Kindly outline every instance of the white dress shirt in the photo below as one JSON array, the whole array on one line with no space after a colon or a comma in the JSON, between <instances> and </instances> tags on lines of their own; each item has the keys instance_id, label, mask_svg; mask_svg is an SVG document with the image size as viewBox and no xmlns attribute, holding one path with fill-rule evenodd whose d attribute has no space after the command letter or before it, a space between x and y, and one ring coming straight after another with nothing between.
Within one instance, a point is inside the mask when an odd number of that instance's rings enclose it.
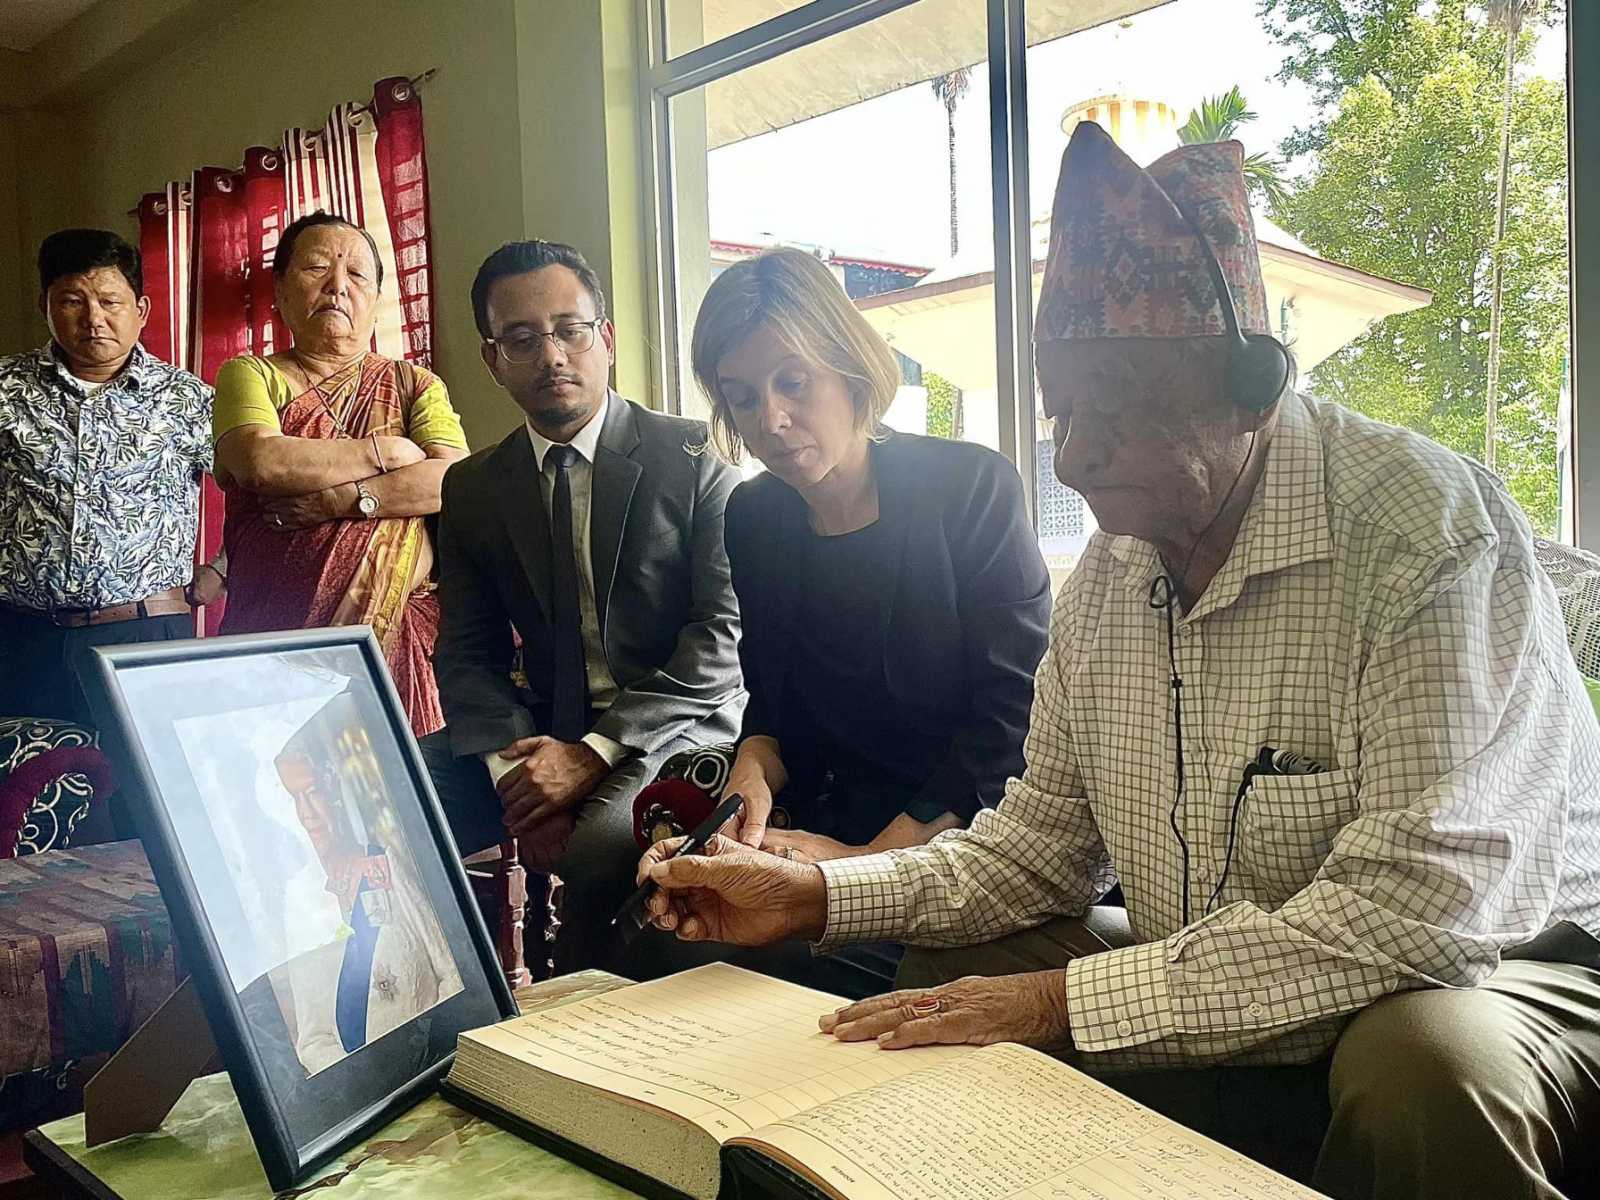
<instances>
[{"instance_id":1,"label":"white dress shirt","mask_svg":"<svg viewBox=\"0 0 1600 1200\"><path fill-rule=\"evenodd\" d=\"M1099 532L1058 598L1025 744L1026 773L1010 782L1002 805L921 848L824 863L829 917L823 944L888 937L936 947L971 944L1081 911L1119 879L1138 945L1076 960L1065 971L1072 1040L1096 1068L1308 1062L1326 1053L1349 1015L1387 994L1412 988L1473 986L1496 968L1500 951L1565 918L1600 932L1600 731L1571 656L1554 589L1535 560L1528 521L1489 472L1423 439L1328 404L1288 396L1263 475L1230 556L1190 613L1175 613L1186 793L1176 813L1188 847L1188 924L1184 920L1184 855L1168 821L1178 789L1165 614L1147 601L1162 564L1149 544ZM1236 806L1244 768L1263 745L1299 752L1329 768L1318 774L1259 777Z\"/></svg>"},{"instance_id":2,"label":"white dress shirt","mask_svg":"<svg viewBox=\"0 0 1600 1200\"><path fill-rule=\"evenodd\" d=\"M580 621L590 702L593 708L608 709L620 691L609 667L600 634L592 554L591 520L594 461L603 424L612 400L610 395L568 444L578 453L578 459L568 470L572 506L573 542L578 568ZM546 462L553 443L524 421L540 474L540 485L547 513L553 512L554 464ZM628 747L592 731L580 739L613 768L629 753ZM483 755L492 777L496 780L518 761L504 758L495 751Z\"/></svg>"}]
</instances>

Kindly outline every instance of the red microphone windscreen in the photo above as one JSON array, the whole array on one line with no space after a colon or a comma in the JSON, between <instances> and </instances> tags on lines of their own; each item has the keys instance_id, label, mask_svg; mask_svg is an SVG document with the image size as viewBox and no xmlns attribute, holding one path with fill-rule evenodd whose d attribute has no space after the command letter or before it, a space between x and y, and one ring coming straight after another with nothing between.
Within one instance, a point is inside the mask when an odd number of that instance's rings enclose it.
<instances>
[{"instance_id":1,"label":"red microphone windscreen","mask_svg":"<svg viewBox=\"0 0 1600 1200\"><path fill-rule=\"evenodd\" d=\"M649 784L638 793L633 803L633 832L640 849L646 849L662 836L674 836L691 831L709 815L715 806L715 800L707 792L684 779L665 779Z\"/></svg>"}]
</instances>

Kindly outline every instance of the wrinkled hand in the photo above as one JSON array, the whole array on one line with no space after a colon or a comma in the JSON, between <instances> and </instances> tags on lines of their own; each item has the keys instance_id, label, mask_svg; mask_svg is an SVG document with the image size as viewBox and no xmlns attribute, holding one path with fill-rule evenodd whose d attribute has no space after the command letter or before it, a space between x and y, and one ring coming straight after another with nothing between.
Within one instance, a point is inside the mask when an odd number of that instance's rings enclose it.
<instances>
[{"instance_id":1,"label":"wrinkled hand","mask_svg":"<svg viewBox=\"0 0 1600 1200\"><path fill-rule=\"evenodd\" d=\"M970 976L937 988L897 991L858 1002L820 1018L820 1030L846 1042L876 1039L882 1048L896 1049L933 1044L983 1045L1011 1041L1045 1051L1070 1048L1071 1042L1064 969L994 977ZM936 997L942 1002L940 1012L921 1017L911 1009L914 1001Z\"/></svg>"},{"instance_id":2,"label":"wrinkled hand","mask_svg":"<svg viewBox=\"0 0 1600 1200\"><path fill-rule=\"evenodd\" d=\"M196 568L189 584L185 590L185 598L192 608L213 604L225 590L225 582L220 572L209 563L203 563Z\"/></svg>"},{"instance_id":3,"label":"wrinkled hand","mask_svg":"<svg viewBox=\"0 0 1600 1200\"><path fill-rule=\"evenodd\" d=\"M524 835L518 835L519 859L528 870L547 874L553 871L565 852L575 829L576 814L569 810L557 814L531 828Z\"/></svg>"},{"instance_id":4,"label":"wrinkled hand","mask_svg":"<svg viewBox=\"0 0 1600 1200\"><path fill-rule=\"evenodd\" d=\"M713 940L748 946L764 945L792 937L819 937L826 922L826 884L818 868L754 850L722 835L711 838L703 855L685 855L666 861L666 857L686 840L682 837L657 843L642 857L636 880L651 879L659 886L646 903L652 923L686 941Z\"/></svg>"},{"instance_id":5,"label":"wrinkled hand","mask_svg":"<svg viewBox=\"0 0 1600 1200\"><path fill-rule=\"evenodd\" d=\"M871 852L865 846L852 846L822 835L800 830L785 830L767 828L760 848L770 853L783 855L801 863L812 863L861 855Z\"/></svg>"},{"instance_id":6,"label":"wrinkled hand","mask_svg":"<svg viewBox=\"0 0 1600 1200\"><path fill-rule=\"evenodd\" d=\"M499 752L503 757L519 759L515 767L501 775L495 786L503 807L503 822L515 837L524 838L541 822L565 811L587 796L610 770L605 761L586 744L565 742L551 737L540 736L517 740Z\"/></svg>"},{"instance_id":7,"label":"wrinkled hand","mask_svg":"<svg viewBox=\"0 0 1600 1200\"><path fill-rule=\"evenodd\" d=\"M298 496L274 498L264 506L263 518L270 528L279 532L289 532L312 527L330 521L347 518L356 512L355 503L357 495L353 484L342 484Z\"/></svg>"}]
</instances>

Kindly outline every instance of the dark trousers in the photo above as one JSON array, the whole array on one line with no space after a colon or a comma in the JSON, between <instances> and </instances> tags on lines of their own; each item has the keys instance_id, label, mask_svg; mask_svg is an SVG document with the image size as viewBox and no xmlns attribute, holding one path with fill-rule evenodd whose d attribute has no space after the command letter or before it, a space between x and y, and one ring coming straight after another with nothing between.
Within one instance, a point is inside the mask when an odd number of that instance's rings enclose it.
<instances>
[{"instance_id":1,"label":"dark trousers","mask_svg":"<svg viewBox=\"0 0 1600 1200\"><path fill-rule=\"evenodd\" d=\"M693 744L680 738L652 754L624 760L579 806L573 834L552 870L563 880L562 923L552 952L557 974L599 967L640 980L675 969L647 953L624 955L619 932L610 926L610 919L632 889L639 852L632 833L632 802L639 790L654 778L665 758ZM503 824L503 811L486 766L477 755L455 757L449 748L448 731L439 731L420 740L423 757L461 855L466 856L494 846L509 836Z\"/></svg>"},{"instance_id":2,"label":"dark trousers","mask_svg":"<svg viewBox=\"0 0 1600 1200\"><path fill-rule=\"evenodd\" d=\"M0 608L0 717L31 716L94 726L82 678L91 672L91 652L94 647L182 639L193 636L192 618L186 614L147 617L80 628L59 628L47 618Z\"/></svg>"}]
</instances>

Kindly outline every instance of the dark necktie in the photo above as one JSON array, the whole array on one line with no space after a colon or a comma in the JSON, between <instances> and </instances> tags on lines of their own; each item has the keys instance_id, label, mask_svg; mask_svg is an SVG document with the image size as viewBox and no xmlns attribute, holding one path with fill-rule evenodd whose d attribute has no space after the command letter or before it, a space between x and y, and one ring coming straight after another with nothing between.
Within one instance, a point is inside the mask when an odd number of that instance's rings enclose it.
<instances>
[{"instance_id":1,"label":"dark necktie","mask_svg":"<svg viewBox=\"0 0 1600 1200\"><path fill-rule=\"evenodd\" d=\"M579 583L573 527L570 468L580 457L570 445L556 445L548 453L555 466L552 502L551 573L553 614L552 693L552 735L561 741L576 742L587 732L589 699L579 604Z\"/></svg>"}]
</instances>

